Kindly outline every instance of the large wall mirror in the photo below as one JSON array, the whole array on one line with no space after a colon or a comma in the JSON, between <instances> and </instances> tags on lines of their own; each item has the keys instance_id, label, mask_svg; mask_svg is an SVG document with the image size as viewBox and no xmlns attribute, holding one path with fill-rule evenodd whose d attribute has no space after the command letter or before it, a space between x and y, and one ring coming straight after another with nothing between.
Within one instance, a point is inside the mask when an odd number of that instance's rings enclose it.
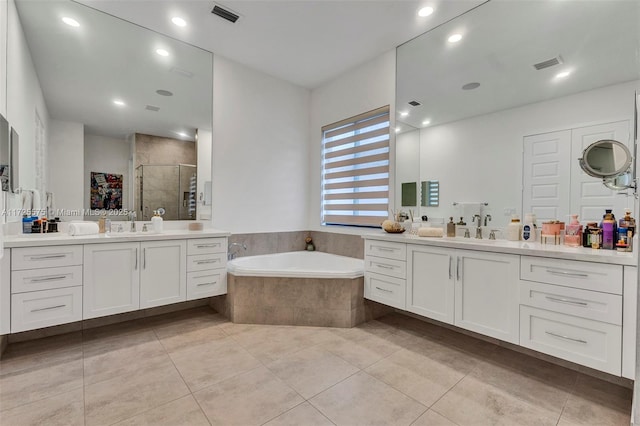
<instances>
[{"instance_id":1,"label":"large wall mirror","mask_svg":"<svg viewBox=\"0 0 640 426\"><path fill-rule=\"evenodd\" d=\"M103 208L136 211L138 220L148 220L156 209L165 209L165 219L209 219L204 200L210 200L210 194L204 193L207 182L211 180L212 79L213 57L211 53L69 0L15 0L15 12L9 5L8 64L8 120L25 129L21 131L20 182L23 190L36 190L45 205L45 192L53 192L52 202L56 210L84 209L84 218L97 218L86 211ZM9 201L10 207L18 207L25 197ZM11 87L26 87L22 97ZM29 67L28 55L34 71L20 69ZM82 185L76 182L81 169Z\"/></svg>"},{"instance_id":2,"label":"large wall mirror","mask_svg":"<svg viewBox=\"0 0 640 426\"><path fill-rule=\"evenodd\" d=\"M478 212L464 211L487 203L482 214L491 214L490 226L505 227L512 214L523 214L523 164L523 140L525 136L614 122L627 122L623 141L633 153L633 122L634 92L640 85L640 3L632 1L568 1L546 0L517 2L492 0L398 47L396 105L398 128L396 162L396 194L401 194L400 184L410 177L417 182L438 180L442 190L439 206L420 208L422 215L441 218L468 216ZM567 171L567 180L580 172L576 154L558 169ZM592 138L620 140L619 135L594 134ZM566 144L580 144L575 133L570 132ZM582 152L582 147L575 146L574 151Z\"/></svg>"}]
</instances>

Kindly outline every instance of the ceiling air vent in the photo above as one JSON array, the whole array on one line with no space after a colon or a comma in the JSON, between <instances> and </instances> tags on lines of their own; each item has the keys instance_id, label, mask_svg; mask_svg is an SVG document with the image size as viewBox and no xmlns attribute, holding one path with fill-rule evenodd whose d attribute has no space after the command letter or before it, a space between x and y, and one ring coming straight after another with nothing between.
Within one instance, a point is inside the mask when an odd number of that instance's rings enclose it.
<instances>
[{"instance_id":1,"label":"ceiling air vent","mask_svg":"<svg viewBox=\"0 0 640 426\"><path fill-rule=\"evenodd\" d=\"M234 23L238 20L240 16L232 12L217 5L214 5L214 7L211 12L212 13L230 22Z\"/></svg>"},{"instance_id":2,"label":"ceiling air vent","mask_svg":"<svg viewBox=\"0 0 640 426\"><path fill-rule=\"evenodd\" d=\"M533 65L536 70L540 70L548 68L556 65L563 64L564 61L560 55L558 55L558 56L539 63L537 63Z\"/></svg>"},{"instance_id":3,"label":"ceiling air vent","mask_svg":"<svg viewBox=\"0 0 640 426\"><path fill-rule=\"evenodd\" d=\"M414 107L422 105L421 104L421 103L417 101L413 100L407 103L410 103L408 104Z\"/></svg>"},{"instance_id":4,"label":"ceiling air vent","mask_svg":"<svg viewBox=\"0 0 640 426\"><path fill-rule=\"evenodd\" d=\"M151 105L146 105L145 108L147 110L156 112L160 110L160 107L155 106Z\"/></svg>"}]
</instances>

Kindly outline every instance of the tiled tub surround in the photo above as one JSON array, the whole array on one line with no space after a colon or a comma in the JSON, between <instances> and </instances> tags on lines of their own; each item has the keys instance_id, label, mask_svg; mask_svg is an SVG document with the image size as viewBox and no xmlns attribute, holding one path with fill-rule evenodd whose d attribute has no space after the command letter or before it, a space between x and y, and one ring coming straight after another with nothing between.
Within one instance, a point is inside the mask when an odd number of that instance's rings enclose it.
<instances>
[{"instance_id":1,"label":"tiled tub surround","mask_svg":"<svg viewBox=\"0 0 640 426\"><path fill-rule=\"evenodd\" d=\"M631 390L434 325L393 313L350 329L234 324L208 309L201 308L28 342L11 344L0 366L0 424L131 425L138 424L207 426L212 424L273 425L492 425L629 425Z\"/></svg>"}]
</instances>

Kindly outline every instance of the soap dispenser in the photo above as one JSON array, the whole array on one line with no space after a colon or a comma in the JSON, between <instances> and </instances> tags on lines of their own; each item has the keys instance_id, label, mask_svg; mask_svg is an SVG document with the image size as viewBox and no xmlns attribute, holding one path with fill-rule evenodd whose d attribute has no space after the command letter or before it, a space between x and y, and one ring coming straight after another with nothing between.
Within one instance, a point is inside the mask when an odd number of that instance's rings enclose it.
<instances>
[{"instance_id":1,"label":"soap dispenser","mask_svg":"<svg viewBox=\"0 0 640 426\"><path fill-rule=\"evenodd\" d=\"M162 233L163 231L163 220L158 211L156 210L155 209L154 214L154 215L151 219L152 226L155 233Z\"/></svg>"},{"instance_id":2,"label":"soap dispenser","mask_svg":"<svg viewBox=\"0 0 640 426\"><path fill-rule=\"evenodd\" d=\"M456 225L453 220L453 217L450 217L450 221L451 222L447 223L447 237L455 237L456 235Z\"/></svg>"}]
</instances>

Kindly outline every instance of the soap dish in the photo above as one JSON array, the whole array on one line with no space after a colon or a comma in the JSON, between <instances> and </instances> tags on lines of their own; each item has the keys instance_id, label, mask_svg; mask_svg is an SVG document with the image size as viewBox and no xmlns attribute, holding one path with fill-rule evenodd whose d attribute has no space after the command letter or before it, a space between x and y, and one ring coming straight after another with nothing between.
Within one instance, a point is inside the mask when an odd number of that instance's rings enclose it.
<instances>
[{"instance_id":1,"label":"soap dish","mask_svg":"<svg viewBox=\"0 0 640 426\"><path fill-rule=\"evenodd\" d=\"M188 230L191 231L199 231L203 230L203 223L199 222L188 223Z\"/></svg>"}]
</instances>

